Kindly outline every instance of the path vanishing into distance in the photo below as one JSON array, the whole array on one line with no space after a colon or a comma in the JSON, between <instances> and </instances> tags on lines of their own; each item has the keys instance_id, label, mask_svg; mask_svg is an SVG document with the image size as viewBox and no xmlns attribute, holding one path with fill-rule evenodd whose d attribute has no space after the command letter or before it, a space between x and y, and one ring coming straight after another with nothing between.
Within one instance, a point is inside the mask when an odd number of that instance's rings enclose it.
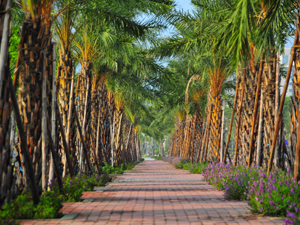
<instances>
[{"instance_id":1,"label":"path vanishing into distance","mask_svg":"<svg viewBox=\"0 0 300 225\"><path fill-rule=\"evenodd\" d=\"M145 160L144 162L137 165L133 170L126 172L122 175L118 175L114 181L105 187L96 187L94 192L85 192L83 196L83 202L71 203L65 203L62 211L65 215L62 219L42 220L29 220L21 222L21 224L82 224L86 225L103 224L117 224L121 225L132 224L216 224L284 224L283 219L277 218L263 217L251 214L247 202L237 201L228 201L224 199L223 192L217 190L212 186L203 181L202 175L192 174L187 171L175 169L170 163L157 160Z\"/></svg>"}]
</instances>

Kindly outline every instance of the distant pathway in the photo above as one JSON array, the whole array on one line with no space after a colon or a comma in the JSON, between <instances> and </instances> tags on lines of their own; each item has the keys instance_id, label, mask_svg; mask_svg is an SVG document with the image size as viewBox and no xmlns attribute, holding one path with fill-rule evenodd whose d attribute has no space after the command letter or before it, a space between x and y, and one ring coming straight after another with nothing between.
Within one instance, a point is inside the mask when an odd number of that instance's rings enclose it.
<instances>
[{"instance_id":1,"label":"distant pathway","mask_svg":"<svg viewBox=\"0 0 300 225\"><path fill-rule=\"evenodd\" d=\"M103 224L117 224L121 225L130 224L198 224L284 224L283 220L276 218L271 218L257 217L251 214L248 208L247 202L235 201L226 201L223 196L223 192L217 190L212 186L202 181L202 175L191 174L187 171L175 169L171 164L161 161L145 161L130 171L118 176L114 182L103 188L96 188L97 192L85 192L83 197L86 202L74 203L65 203L62 209L63 213L78 213L77 217L73 220L60 220L62 219L39 221L25 221L20 224L82 224L86 225Z\"/></svg>"}]
</instances>

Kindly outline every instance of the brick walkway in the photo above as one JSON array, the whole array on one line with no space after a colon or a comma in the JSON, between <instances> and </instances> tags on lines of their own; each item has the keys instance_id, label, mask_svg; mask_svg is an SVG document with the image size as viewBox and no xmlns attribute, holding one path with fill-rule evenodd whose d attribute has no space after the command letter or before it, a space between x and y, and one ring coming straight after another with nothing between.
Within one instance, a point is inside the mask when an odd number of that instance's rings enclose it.
<instances>
[{"instance_id":1,"label":"brick walkway","mask_svg":"<svg viewBox=\"0 0 300 225\"><path fill-rule=\"evenodd\" d=\"M65 203L62 212L66 214L69 213L78 213L77 217L73 220L61 220L61 219L38 221L25 221L20 224L82 224L86 225L103 224L166 224L248 224L284 224L283 220L278 218L269 218L257 217L251 214L249 210L246 202L224 200L223 193L217 190L213 187L202 181L202 176L189 173L188 171L174 169L171 164L161 161L145 161L134 168L133 170L118 176L114 182L103 188L96 188L96 192L88 192L84 193L83 198L86 202L72 203Z\"/></svg>"}]
</instances>

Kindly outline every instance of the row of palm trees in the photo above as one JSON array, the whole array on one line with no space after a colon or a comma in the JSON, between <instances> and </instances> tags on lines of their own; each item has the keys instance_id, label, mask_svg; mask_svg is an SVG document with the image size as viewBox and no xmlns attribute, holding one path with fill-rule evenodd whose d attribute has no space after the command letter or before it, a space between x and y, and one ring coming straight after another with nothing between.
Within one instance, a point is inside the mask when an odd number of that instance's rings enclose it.
<instances>
[{"instance_id":1,"label":"row of palm trees","mask_svg":"<svg viewBox=\"0 0 300 225\"><path fill-rule=\"evenodd\" d=\"M156 61L153 54L143 47L142 43L152 41L153 33L164 27L164 16L174 5L172 1L147 1L135 0L111 2L106 0L98 1L63 0L24 1L0 0L1 16L1 72L0 79L1 135L0 158L2 163L0 171L0 205L13 199L23 190L31 190L34 202L38 203L40 194L48 189L49 182L53 179L60 181L66 175L74 176L78 173L93 171L100 173L103 162L114 165L141 160L139 136L142 118L147 114L146 103L155 98L152 88L147 87L153 78L150 76L163 68ZM20 28L18 43L16 64L11 76L10 66L12 53L8 54L10 29ZM149 21L138 21L137 17L145 14L149 16ZM150 18L151 14L157 14L156 18ZM14 127L16 121L17 131Z\"/></svg>"},{"instance_id":2,"label":"row of palm trees","mask_svg":"<svg viewBox=\"0 0 300 225\"><path fill-rule=\"evenodd\" d=\"M174 107L173 120L175 124L175 128L169 150L169 155L180 156L189 158L194 162L225 162L231 159L236 166L238 163L250 166L254 164L267 168L269 173L273 166L292 169L295 179L300 180L299 166L300 140L298 129L299 101L298 91L299 17L299 2L291 0L287 1L278 0L274 1L262 0L258 1L234 0L225 0L203 1L193 0L195 8L192 14L179 12L173 15L172 19L178 31L175 35L163 41L158 48L163 58L172 56L177 66L170 62L169 66L172 71L180 65L180 61L185 60L184 71L175 71L173 76L181 77L187 89L174 94L173 96L181 96ZM295 67L293 79L293 93L290 114L291 132L289 146L285 141L283 117L283 109L287 87L291 74L292 67ZM295 40L291 52L291 60L288 70L284 74L286 81L282 94L280 90L281 72L279 57L279 52L283 50L288 38L294 35ZM224 101L232 110L231 121L226 141L224 134L225 125L224 114ZM233 132L235 140L234 156L232 160L228 154L228 146ZM227 97L231 93L225 90L233 87L230 83L236 81L236 86L234 99ZM184 92L188 99L193 99L187 101L183 99Z\"/></svg>"}]
</instances>

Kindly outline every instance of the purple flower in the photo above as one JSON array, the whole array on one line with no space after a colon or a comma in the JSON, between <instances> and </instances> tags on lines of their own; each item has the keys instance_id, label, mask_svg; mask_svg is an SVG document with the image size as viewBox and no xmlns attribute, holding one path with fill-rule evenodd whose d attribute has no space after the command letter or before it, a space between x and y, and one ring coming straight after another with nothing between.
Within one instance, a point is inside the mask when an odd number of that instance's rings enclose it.
<instances>
[{"instance_id":1,"label":"purple flower","mask_svg":"<svg viewBox=\"0 0 300 225\"><path fill-rule=\"evenodd\" d=\"M287 210L287 212L288 216L292 218L292 219L296 219L296 217L294 213L292 213Z\"/></svg>"},{"instance_id":2,"label":"purple flower","mask_svg":"<svg viewBox=\"0 0 300 225\"><path fill-rule=\"evenodd\" d=\"M285 225L289 224L293 224L293 222L292 221L288 219L284 219Z\"/></svg>"}]
</instances>

